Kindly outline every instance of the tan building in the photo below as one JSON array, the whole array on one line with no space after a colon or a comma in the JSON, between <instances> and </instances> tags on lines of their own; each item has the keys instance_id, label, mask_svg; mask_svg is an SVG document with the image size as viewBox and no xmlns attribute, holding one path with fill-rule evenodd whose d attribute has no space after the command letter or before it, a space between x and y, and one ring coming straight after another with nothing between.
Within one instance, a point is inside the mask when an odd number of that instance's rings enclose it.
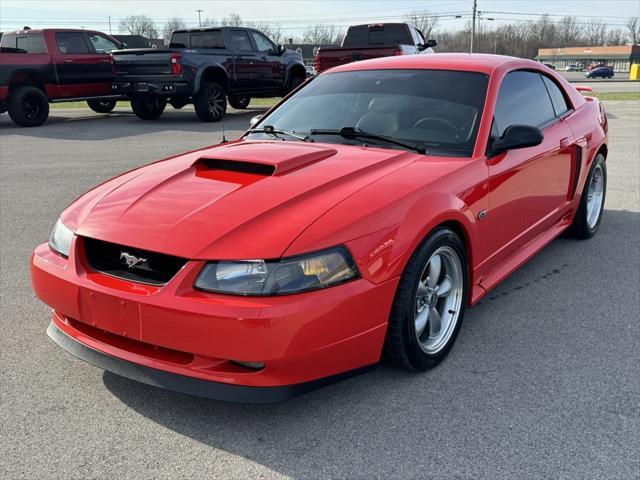
<instances>
[{"instance_id":1,"label":"tan building","mask_svg":"<svg viewBox=\"0 0 640 480\"><path fill-rule=\"evenodd\" d=\"M604 64L613 67L616 72L629 72L630 68L632 64L640 64L640 45L626 45L624 46L604 46L582 47L548 48L542 48L538 50L537 60L541 62L551 64L558 70L563 70L570 65L577 65L584 67L594 64Z\"/></svg>"}]
</instances>

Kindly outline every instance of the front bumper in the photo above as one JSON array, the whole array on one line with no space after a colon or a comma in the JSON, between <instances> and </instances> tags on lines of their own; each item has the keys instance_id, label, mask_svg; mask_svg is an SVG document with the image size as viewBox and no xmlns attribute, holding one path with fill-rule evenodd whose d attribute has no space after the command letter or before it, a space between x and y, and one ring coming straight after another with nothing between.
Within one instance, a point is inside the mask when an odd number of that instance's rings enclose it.
<instances>
[{"instance_id":1,"label":"front bumper","mask_svg":"<svg viewBox=\"0 0 640 480\"><path fill-rule=\"evenodd\" d=\"M277 401L321 386L348 372L372 365L379 361L397 278L379 285L361 279L323 290L279 297L239 297L199 292L192 290L193 281L204 262L189 261L164 287L152 287L110 277L90 270L83 260L81 241L75 240L69 260L56 255L45 243L35 250L31 264L32 283L36 295L54 310L49 334L59 345L86 360L110 371L146 383L183 392L233 401ZM258 370L245 367L235 362L260 362L265 367Z\"/></svg>"}]
</instances>

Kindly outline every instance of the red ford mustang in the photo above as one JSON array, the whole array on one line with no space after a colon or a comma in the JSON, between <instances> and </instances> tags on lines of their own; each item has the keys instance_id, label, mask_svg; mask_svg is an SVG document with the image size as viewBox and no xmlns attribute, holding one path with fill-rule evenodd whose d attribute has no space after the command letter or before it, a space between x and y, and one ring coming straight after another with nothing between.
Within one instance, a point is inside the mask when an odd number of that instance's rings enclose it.
<instances>
[{"instance_id":1,"label":"red ford mustang","mask_svg":"<svg viewBox=\"0 0 640 480\"><path fill-rule=\"evenodd\" d=\"M31 265L33 287L39 298L54 309L48 335L70 353L110 371L149 384L187 393L240 402L277 402L378 363L383 353L395 364L419 372L437 365L450 351L461 326L465 310L564 230L585 239L597 232L603 210L606 184L607 119L597 99L584 97L556 73L535 62L502 56L438 54L379 59L340 66L311 80L259 120L241 139L187 153L127 172L89 191L63 212L48 241L35 249Z\"/></svg>"}]
</instances>

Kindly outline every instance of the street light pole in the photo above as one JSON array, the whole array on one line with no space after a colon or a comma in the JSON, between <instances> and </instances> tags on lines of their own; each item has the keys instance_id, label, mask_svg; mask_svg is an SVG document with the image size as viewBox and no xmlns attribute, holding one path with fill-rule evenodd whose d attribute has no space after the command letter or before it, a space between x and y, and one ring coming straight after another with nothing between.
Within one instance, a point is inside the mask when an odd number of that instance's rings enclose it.
<instances>
[{"instance_id":1,"label":"street light pole","mask_svg":"<svg viewBox=\"0 0 640 480\"><path fill-rule=\"evenodd\" d=\"M476 24L477 1L478 0L474 0L473 3L472 18L471 35L470 44L470 48L469 53L473 53Z\"/></svg>"},{"instance_id":2,"label":"street light pole","mask_svg":"<svg viewBox=\"0 0 640 480\"><path fill-rule=\"evenodd\" d=\"M202 26L201 21L201 12L205 11L201 9L197 9L196 11L198 14L199 27L201 27Z\"/></svg>"}]
</instances>

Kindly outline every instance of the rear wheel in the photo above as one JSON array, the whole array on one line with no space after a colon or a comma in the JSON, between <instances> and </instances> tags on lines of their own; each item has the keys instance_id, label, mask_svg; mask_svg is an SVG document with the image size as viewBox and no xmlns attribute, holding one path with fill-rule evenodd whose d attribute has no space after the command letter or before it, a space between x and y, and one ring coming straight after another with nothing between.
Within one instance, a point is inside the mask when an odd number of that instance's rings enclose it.
<instances>
[{"instance_id":1,"label":"rear wheel","mask_svg":"<svg viewBox=\"0 0 640 480\"><path fill-rule=\"evenodd\" d=\"M305 77L300 75L294 74L296 75L293 75L289 82L288 88L286 93L288 94L294 90L305 81Z\"/></svg>"},{"instance_id":2,"label":"rear wheel","mask_svg":"<svg viewBox=\"0 0 640 480\"><path fill-rule=\"evenodd\" d=\"M595 235L599 227L604 209L606 190L607 175L605 158L602 154L598 154L593 161L573 222L568 231L569 234L577 238L587 239Z\"/></svg>"},{"instance_id":3,"label":"rear wheel","mask_svg":"<svg viewBox=\"0 0 640 480\"><path fill-rule=\"evenodd\" d=\"M116 104L116 100L88 100L87 103L90 109L98 113L109 113L115 108Z\"/></svg>"},{"instance_id":4,"label":"rear wheel","mask_svg":"<svg viewBox=\"0 0 640 480\"><path fill-rule=\"evenodd\" d=\"M47 120L49 112L49 107L48 98L42 90L32 86L26 86L17 88L10 93L7 107L9 115L13 122L21 126L29 127L42 125Z\"/></svg>"},{"instance_id":5,"label":"rear wheel","mask_svg":"<svg viewBox=\"0 0 640 480\"><path fill-rule=\"evenodd\" d=\"M227 106L226 93L220 84L216 83L208 83L203 85L200 92L194 102L195 109L198 116L203 122L216 122L221 120L225 114Z\"/></svg>"},{"instance_id":6,"label":"rear wheel","mask_svg":"<svg viewBox=\"0 0 640 480\"><path fill-rule=\"evenodd\" d=\"M144 120L155 120L161 116L166 106L166 99L160 97L148 95L149 96L134 97L131 101L131 106L134 113L140 118Z\"/></svg>"},{"instance_id":7,"label":"rear wheel","mask_svg":"<svg viewBox=\"0 0 640 480\"><path fill-rule=\"evenodd\" d=\"M228 99L229 104L232 108L237 109L246 109L248 106L250 102L251 98L248 96L229 96Z\"/></svg>"},{"instance_id":8,"label":"rear wheel","mask_svg":"<svg viewBox=\"0 0 640 480\"><path fill-rule=\"evenodd\" d=\"M458 334L464 314L467 300L468 271L465 250L460 238L449 228L438 228L429 235L416 250L409 261L401 277L391 311L385 345L385 354L393 363L413 371L425 371L435 366L444 359L452 347Z\"/></svg>"}]
</instances>

